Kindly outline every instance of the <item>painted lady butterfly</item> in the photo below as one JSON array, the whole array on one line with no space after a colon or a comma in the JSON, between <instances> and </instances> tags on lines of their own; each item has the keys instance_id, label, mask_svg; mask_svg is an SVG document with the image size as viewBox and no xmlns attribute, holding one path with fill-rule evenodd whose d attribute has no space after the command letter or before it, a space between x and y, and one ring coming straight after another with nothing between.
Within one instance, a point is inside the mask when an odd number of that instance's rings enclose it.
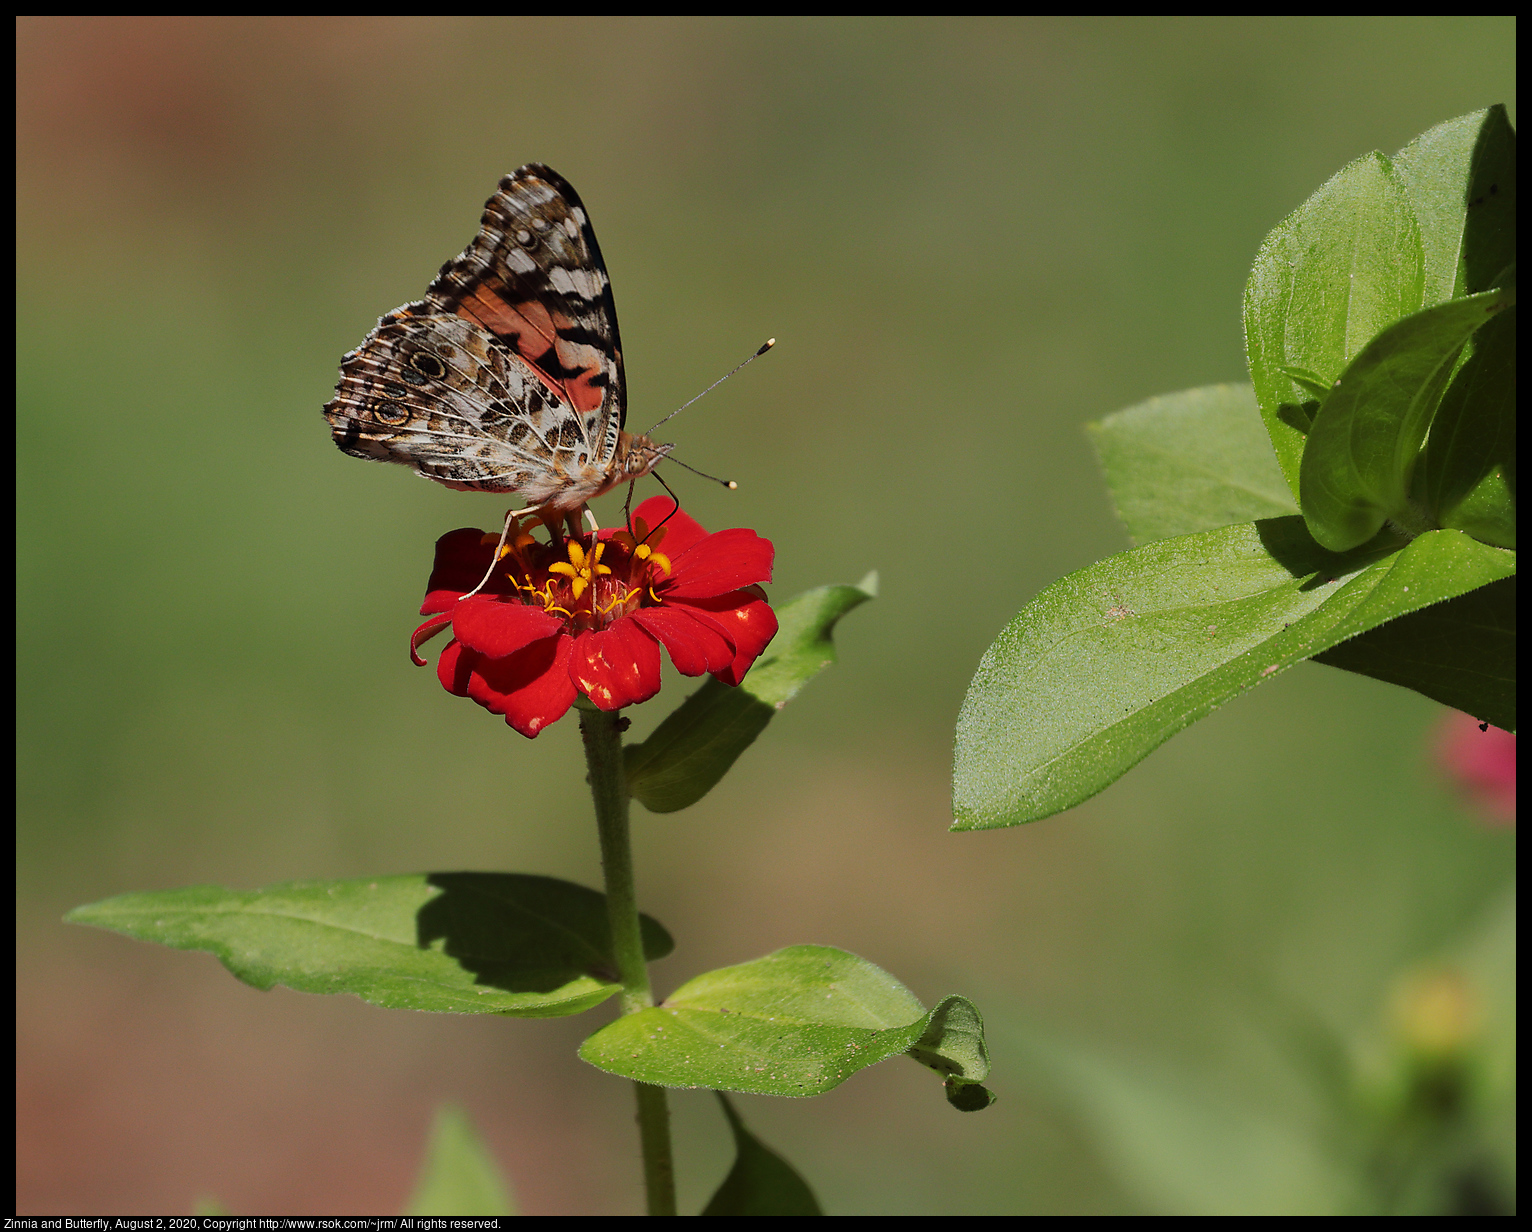
<instances>
[{"instance_id":1,"label":"painted lady butterfly","mask_svg":"<svg viewBox=\"0 0 1532 1232\"><path fill-rule=\"evenodd\" d=\"M347 455L408 464L427 477L462 491L519 492L548 523L576 517L588 501L628 480L650 473L672 447L625 431L625 385L616 314L608 277L588 215L573 187L546 166L530 163L504 178L486 205L478 235L461 255L443 265L422 299L396 308L343 360L334 398L323 408L336 444Z\"/></svg>"}]
</instances>

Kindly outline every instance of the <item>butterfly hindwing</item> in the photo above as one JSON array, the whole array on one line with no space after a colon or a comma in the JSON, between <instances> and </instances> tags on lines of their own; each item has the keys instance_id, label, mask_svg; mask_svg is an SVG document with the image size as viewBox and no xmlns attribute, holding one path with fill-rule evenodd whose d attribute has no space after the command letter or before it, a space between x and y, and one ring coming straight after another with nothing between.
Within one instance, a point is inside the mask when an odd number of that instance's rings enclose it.
<instances>
[{"instance_id":1,"label":"butterfly hindwing","mask_svg":"<svg viewBox=\"0 0 1532 1232\"><path fill-rule=\"evenodd\" d=\"M454 316L411 312L415 304L388 314L360 348L345 357L335 399L325 408L338 446L351 455L410 464L422 474L453 487L472 490L525 492L535 500L549 494L549 478L581 451L563 446L580 444L575 417L524 364L472 323Z\"/></svg>"}]
</instances>

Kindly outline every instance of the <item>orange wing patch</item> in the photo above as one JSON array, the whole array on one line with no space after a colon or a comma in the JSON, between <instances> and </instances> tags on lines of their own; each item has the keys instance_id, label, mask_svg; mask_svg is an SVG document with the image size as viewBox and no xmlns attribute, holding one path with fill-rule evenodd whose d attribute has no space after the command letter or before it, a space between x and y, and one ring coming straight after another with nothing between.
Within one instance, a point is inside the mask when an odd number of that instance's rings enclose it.
<instances>
[{"instance_id":1,"label":"orange wing patch","mask_svg":"<svg viewBox=\"0 0 1532 1232\"><path fill-rule=\"evenodd\" d=\"M403 464L454 489L520 493L529 504L567 513L627 478L650 471L663 454L652 446L638 452L624 433L625 395L622 355L610 284L589 218L572 186L544 165L529 164L504 177L486 204L477 236L459 256L441 266L423 298L395 309L343 360L334 398L323 408L335 444L350 455Z\"/></svg>"},{"instance_id":2,"label":"orange wing patch","mask_svg":"<svg viewBox=\"0 0 1532 1232\"><path fill-rule=\"evenodd\" d=\"M457 305L457 315L473 321L501 339L514 338L517 351L550 390L582 413L601 409L605 398L605 387L591 382L602 369L599 353L592 354L592 348L569 342L560 336L559 329L574 329L575 323L561 314L554 316L544 304L533 301L512 305L481 283ZM563 371L578 373L573 379L560 380L545 370L539 360L551 350Z\"/></svg>"}]
</instances>

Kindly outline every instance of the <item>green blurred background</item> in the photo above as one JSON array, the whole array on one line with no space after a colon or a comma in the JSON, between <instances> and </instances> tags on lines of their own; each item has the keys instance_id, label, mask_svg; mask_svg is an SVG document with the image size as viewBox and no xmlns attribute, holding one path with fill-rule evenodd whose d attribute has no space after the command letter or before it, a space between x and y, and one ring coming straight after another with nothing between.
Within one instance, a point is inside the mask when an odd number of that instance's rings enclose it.
<instances>
[{"instance_id":1,"label":"green blurred background","mask_svg":"<svg viewBox=\"0 0 1532 1232\"><path fill-rule=\"evenodd\" d=\"M181 1214L209 1193L235 1214L387 1214L403 1206L437 1101L463 1100L531 1213L630 1214L641 1204L627 1086L581 1065L573 1048L611 1012L546 1022L424 1016L240 985L208 959L59 924L68 907L128 890L461 868L533 871L600 884L574 721L528 742L409 663L405 652L438 534L497 522L506 505L339 454L321 417L342 354L464 246L499 175L544 160L575 184L592 213L615 286L635 428L658 420L771 335L779 348L666 427L681 459L740 482L732 495L674 468L669 479L705 526L752 526L776 542L776 597L879 570L882 593L840 627L841 663L812 684L704 802L676 816L635 815L642 903L679 938L657 988L797 942L836 944L877 961L929 1002L961 991L987 1015L1000 1103L978 1116L953 1113L928 1071L890 1061L814 1102L743 1099L743 1115L811 1180L830 1214L1143 1213L1163 1208L1026 1060L1033 1037L1064 1039L1206 1083L1247 1107L1292 1091L1272 1044L1276 1005L1297 1006L1364 1050L1382 1036L1393 982L1494 916L1512 883L1513 839L1460 807L1427 752L1443 710L1416 694L1307 664L1190 729L1072 813L1014 831L947 834L951 731L970 673L1007 618L1055 577L1124 547L1081 424L1153 394L1244 376L1239 295L1261 237L1346 161L1498 100L1515 111L1512 18L1016 20L22 19L18 27L19 1212L27 1214ZM697 1210L728 1165L728 1145L710 1096L676 1098L683 1209ZM675 676L634 718L639 737L691 686ZM1248 1214L1294 1200L1275 1182L1230 1200Z\"/></svg>"}]
</instances>

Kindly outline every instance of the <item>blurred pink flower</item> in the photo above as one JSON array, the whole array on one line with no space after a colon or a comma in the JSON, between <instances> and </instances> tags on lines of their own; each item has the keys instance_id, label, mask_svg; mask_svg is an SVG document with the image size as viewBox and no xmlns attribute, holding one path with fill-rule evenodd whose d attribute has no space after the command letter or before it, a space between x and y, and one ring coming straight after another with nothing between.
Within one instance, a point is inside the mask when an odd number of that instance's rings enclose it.
<instances>
[{"instance_id":1,"label":"blurred pink flower","mask_svg":"<svg viewBox=\"0 0 1532 1232\"><path fill-rule=\"evenodd\" d=\"M1485 726L1465 713L1452 711L1443 719L1435 738L1436 760L1450 780L1489 824L1500 826L1514 826L1516 806L1516 736L1493 726Z\"/></svg>"}]
</instances>

